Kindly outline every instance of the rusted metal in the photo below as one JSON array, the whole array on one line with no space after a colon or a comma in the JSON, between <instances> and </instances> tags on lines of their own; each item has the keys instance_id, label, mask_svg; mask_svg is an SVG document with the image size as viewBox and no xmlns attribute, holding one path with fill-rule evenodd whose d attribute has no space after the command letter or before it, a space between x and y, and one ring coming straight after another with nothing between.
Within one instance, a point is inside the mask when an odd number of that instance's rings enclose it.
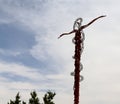
<instances>
[{"instance_id":1,"label":"rusted metal","mask_svg":"<svg viewBox=\"0 0 120 104\"><path fill-rule=\"evenodd\" d=\"M105 15L101 16L100 16L92 20L92 21L85 25L81 26L82 18L75 19L77 20L74 22L73 29L72 31L68 33L64 33L59 36L58 38L63 37L61 36L68 35L74 33L75 33L75 36L72 41L75 45L75 53L73 57L75 60L74 64L75 68L74 70L74 74L72 73L74 76L74 104L79 104L79 99L80 81L84 80L83 79L83 76L80 75L80 71L82 70L82 64L80 63L81 61L81 56L84 46L83 47L84 36L83 29L84 29L90 25L95 21L100 18L105 17Z\"/></svg>"}]
</instances>

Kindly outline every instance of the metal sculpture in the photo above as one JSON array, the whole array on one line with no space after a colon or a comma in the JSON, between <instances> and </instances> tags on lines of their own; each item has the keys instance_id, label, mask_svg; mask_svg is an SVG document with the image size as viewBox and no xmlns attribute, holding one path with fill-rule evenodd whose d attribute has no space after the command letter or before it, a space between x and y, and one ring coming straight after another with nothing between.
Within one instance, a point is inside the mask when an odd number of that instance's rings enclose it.
<instances>
[{"instance_id":1,"label":"metal sculpture","mask_svg":"<svg viewBox=\"0 0 120 104\"><path fill-rule=\"evenodd\" d=\"M84 29L90 25L95 21L100 18L105 17L105 15L101 15L103 16L100 16L92 20L92 21L85 25L81 26L82 20L82 18L80 18L76 19L73 26L73 30L72 31L68 33L64 33L59 36L58 38L60 38L65 35L69 35L70 34L75 33L75 36L72 40L72 41L75 45L75 53L73 57L75 60L74 65L75 67L74 72L73 72L70 74L74 76L74 104L79 104L79 82L83 80L83 76L80 75L80 72L83 68L82 64L80 63L81 57L82 51L83 53L84 44L83 42L85 38L85 36L83 32L83 28Z\"/></svg>"}]
</instances>

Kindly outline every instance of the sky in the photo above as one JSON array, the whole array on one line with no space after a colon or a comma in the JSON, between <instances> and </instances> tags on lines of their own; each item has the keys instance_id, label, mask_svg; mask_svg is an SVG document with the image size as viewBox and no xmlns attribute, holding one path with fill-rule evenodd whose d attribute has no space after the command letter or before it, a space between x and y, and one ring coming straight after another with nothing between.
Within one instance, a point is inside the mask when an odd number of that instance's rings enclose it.
<instances>
[{"instance_id":1,"label":"sky","mask_svg":"<svg viewBox=\"0 0 120 104\"><path fill-rule=\"evenodd\" d=\"M28 101L31 91L36 90L41 102L43 102L42 99L43 95L49 90L56 92L56 95L54 101L57 104L73 104L73 87L74 77L69 75L74 69L74 60L71 58L74 54L74 45L71 40L74 36L74 34L57 39L60 34L71 31L73 26L74 21L79 17L83 18L82 25L86 24L95 18L101 15L106 15L106 17L100 19L84 30L85 36L84 46L84 50L81 57L81 61L83 65L83 69L80 73L84 76L84 80L80 84L80 104L119 104L120 102L119 96L120 96L120 44L120 31L119 27L120 23L119 20L120 16L119 12L120 8L119 3L120 5L120 0L55 0L0 0L0 104L6 104L10 99L14 99L15 95L19 92L22 100Z\"/></svg>"}]
</instances>

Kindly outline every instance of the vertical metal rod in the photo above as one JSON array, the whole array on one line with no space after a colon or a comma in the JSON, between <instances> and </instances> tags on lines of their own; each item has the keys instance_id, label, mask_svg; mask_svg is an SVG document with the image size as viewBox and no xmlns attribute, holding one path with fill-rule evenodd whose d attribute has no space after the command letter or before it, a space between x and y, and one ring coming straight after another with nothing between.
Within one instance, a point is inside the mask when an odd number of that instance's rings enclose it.
<instances>
[{"instance_id":1,"label":"vertical metal rod","mask_svg":"<svg viewBox=\"0 0 120 104\"><path fill-rule=\"evenodd\" d=\"M80 75L80 66L81 52L81 35L80 31L77 31L75 34L75 39L74 37L75 41L75 56L74 54L75 61L74 66L75 64L75 68L74 73L75 71L74 80L74 104L79 104L79 89Z\"/></svg>"},{"instance_id":2,"label":"vertical metal rod","mask_svg":"<svg viewBox=\"0 0 120 104\"><path fill-rule=\"evenodd\" d=\"M82 18L80 18L76 19L76 20L73 26L73 31L69 32L70 33L65 33L61 34L58 38L62 37L64 35L68 35L74 33L75 33L75 37L73 38L73 42L75 45L75 53L73 58L75 59L74 66L75 66L74 73L74 104L79 104L79 99L80 85L80 81L83 79L80 79L81 75L80 74L81 69L82 71L80 62L81 60L81 54L83 50L83 45L82 47L83 43L83 35L82 37L83 33L83 29L87 27L93 23L95 21L100 18L105 17L105 15L102 16L100 16L92 20L92 21L85 25L81 26Z\"/></svg>"}]
</instances>

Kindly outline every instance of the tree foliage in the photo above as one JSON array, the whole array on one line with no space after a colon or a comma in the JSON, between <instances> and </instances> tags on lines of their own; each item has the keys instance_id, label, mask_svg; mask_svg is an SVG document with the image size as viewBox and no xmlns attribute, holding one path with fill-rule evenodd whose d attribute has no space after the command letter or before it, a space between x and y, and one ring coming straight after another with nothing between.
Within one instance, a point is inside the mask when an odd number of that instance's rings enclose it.
<instances>
[{"instance_id":1,"label":"tree foliage","mask_svg":"<svg viewBox=\"0 0 120 104\"><path fill-rule=\"evenodd\" d=\"M31 91L31 98L29 100L29 104L40 104L39 99L37 96L37 94L34 90L32 93Z\"/></svg>"},{"instance_id":2,"label":"tree foliage","mask_svg":"<svg viewBox=\"0 0 120 104\"><path fill-rule=\"evenodd\" d=\"M52 101L53 99L56 94L57 93L54 93L50 91L48 91L44 96L43 98L44 104L56 104Z\"/></svg>"},{"instance_id":3,"label":"tree foliage","mask_svg":"<svg viewBox=\"0 0 120 104\"><path fill-rule=\"evenodd\" d=\"M36 91L34 91L30 93L31 96L28 103L29 104L56 104L52 101L53 99L56 94L50 91L49 91L44 95L43 99L44 103L40 103L39 99L37 95ZM19 93L19 91L15 97L15 100L9 100L11 101L6 104L27 104L26 102L22 101L21 100Z\"/></svg>"},{"instance_id":4,"label":"tree foliage","mask_svg":"<svg viewBox=\"0 0 120 104\"><path fill-rule=\"evenodd\" d=\"M19 92L18 92L15 98L15 100L10 100L10 103L7 104L21 104L21 102ZM26 104L23 100L22 104Z\"/></svg>"}]
</instances>

